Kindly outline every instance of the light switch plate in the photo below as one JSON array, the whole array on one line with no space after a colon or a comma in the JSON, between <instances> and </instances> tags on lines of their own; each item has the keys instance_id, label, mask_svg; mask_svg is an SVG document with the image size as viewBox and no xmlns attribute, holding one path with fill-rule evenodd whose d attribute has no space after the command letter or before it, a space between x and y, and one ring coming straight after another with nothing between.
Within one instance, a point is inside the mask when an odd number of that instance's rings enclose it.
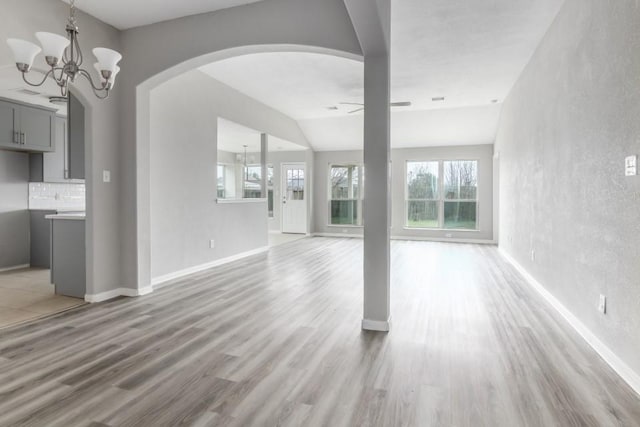
<instances>
[{"instance_id":1,"label":"light switch plate","mask_svg":"<svg viewBox=\"0 0 640 427\"><path fill-rule=\"evenodd\" d=\"M600 295L598 309L600 313L605 314L606 314L606 296L602 295Z\"/></svg>"},{"instance_id":2,"label":"light switch plate","mask_svg":"<svg viewBox=\"0 0 640 427\"><path fill-rule=\"evenodd\" d=\"M108 170L103 170L103 181L104 183L108 183L111 182L111 178L110 171Z\"/></svg>"},{"instance_id":3,"label":"light switch plate","mask_svg":"<svg viewBox=\"0 0 640 427\"><path fill-rule=\"evenodd\" d=\"M625 175L628 176L636 176L637 174L637 155L633 155L625 158Z\"/></svg>"}]
</instances>

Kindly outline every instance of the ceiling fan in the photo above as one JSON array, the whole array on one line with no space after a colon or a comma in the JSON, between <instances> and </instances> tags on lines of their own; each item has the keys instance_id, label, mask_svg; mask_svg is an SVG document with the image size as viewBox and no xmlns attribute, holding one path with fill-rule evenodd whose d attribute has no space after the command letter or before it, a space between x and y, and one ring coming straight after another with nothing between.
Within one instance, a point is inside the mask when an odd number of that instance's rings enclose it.
<instances>
[{"instance_id":1,"label":"ceiling fan","mask_svg":"<svg viewBox=\"0 0 640 427\"><path fill-rule=\"evenodd\" d=\"M364 104L362 103L346 102L339 102L340 105L350 105L357 106L359 107L347 113L351 114L359 112L364 110ZM394 102L390 103L391 108L392 107L408 107L412 105L412 103L408 101L403 101L405 102Z\"/></svg>"}]
</instances>

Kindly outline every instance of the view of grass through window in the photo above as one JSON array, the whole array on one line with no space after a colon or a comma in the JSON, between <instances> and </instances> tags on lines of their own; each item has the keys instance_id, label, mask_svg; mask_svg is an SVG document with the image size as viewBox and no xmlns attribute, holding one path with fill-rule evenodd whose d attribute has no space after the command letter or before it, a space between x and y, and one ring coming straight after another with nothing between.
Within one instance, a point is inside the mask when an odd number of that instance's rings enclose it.
<instances>
[{"instance_id":1,"label":"view of grass through window","mask_svg":"<svg viewBox=\"0 0 640 427\"><path fill-rule=\"evenodd\" d=\"M330 196L329 206L330 212L330 225L351 225L362 226L363 168L361 165L332 165L330 168L330 180L329 184Z\"/></svg>"},{"instance_id":2,"label":"view of grass through window","mask_svg":"<svg viewBox=\"0 0 640 427\"><path fill-rule=\"evenodd\" d=\"M431 228L458 229L473 230L477 229L477 161L408 161L407 166L407 193L406 208L407 217L406 226L410 228Z\"/></svg>"}]
</instances>

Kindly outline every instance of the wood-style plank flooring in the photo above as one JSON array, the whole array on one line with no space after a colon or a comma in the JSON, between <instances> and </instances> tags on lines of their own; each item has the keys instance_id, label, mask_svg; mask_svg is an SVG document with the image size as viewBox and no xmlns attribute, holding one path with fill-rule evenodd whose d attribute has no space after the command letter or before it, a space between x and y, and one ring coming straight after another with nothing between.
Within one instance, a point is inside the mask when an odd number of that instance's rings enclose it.
<instances>
[{"instance_id":1,"label":"wood-style plank flooring","mask_svg":"<svg viewBox=\"0 0 640 427\"><path fill-rule=\"evenodd\" d=\"M360 329L362 306L362 241L357 239L308 238L272 248L269 252L185 278L144 298L126 298L78 308L53 317L0 331L0 426L17 426L325 426L640 426L640 399L559 316L537 296L491 246L419 242L393 242L392 330L390 334L364 332Z\"/></svg>"}]
</instances>

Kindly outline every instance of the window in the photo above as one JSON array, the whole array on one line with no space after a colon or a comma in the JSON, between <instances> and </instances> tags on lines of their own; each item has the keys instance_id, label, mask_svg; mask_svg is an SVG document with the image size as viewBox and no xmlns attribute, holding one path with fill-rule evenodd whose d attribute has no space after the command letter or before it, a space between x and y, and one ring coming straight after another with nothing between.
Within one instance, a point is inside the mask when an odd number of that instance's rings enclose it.
<instances>
[{"instance_id":1,"label":"window","mask_svg":"<svg viewBox=\"0 0 640 427\"><path fill-rule=\"evenodd\" d=\"M331 165L329 177L329 221L330 225L346 225L361 226L363 222L362 202L363 198L363 184L364 178L363 165L349 164L347 165Z\"/></svg>"},{"instance_id":2,"label":"window","mask_svg":"<svg viewBox=\"0 0 640 427\"><path fill-rule=\"evenodd\" d=\"M288 200L304 200L305 182L305 169L287 169L287 189L286 187L287 196L286 196Z\"/></svg>"},{"instance_id":3,"label":"window","mask_svg":"<svg viewBox=\"0 0 640 427\"><path fill-rule=\"evenodd\" d=\"M267 183L268 215L269 218L274 218L274 170L273 165L267 165Z\"/></svg>"},{"instance_id":4,"label":"window","mask_svg":"<svg viewBox=\"0 0 640 427\"><path fill-rule=\"evenodd\" d=\"M225 181L226 169L225 165L219 164L217 166L217 197L220 198L225 198Z\"/></svg>"},{"instance_id":5,"label":"window","mask_svg":"<svg viewBox=\"0 0 640 427\"><path fill-rule=\"evenodd\" d=\"M444 229L477 229L477 161L444 161L444 185L445 189L444 210Z\"/></svg>"},{"instance_id":6,"label":"window","mask_svg":"<svg viewBox=\"0 0 640 427\"><path fill-rule=\"evenodd\" d=\"M439 172L439 166L438 162L407 162L407 226L413 228L439 228L439 202L438 198Z\"/></svg>"},{"instance_id":7,"label":"window","mask_svg":"<svg viewBox=\"0 0 640 427\"><path fill-rule=\"evenodd\" d=\"M243 185L243 198L262 198L261 189L262 170L261 165L248 165L244 166Z\"/></svg>"},{"instance_id":8,"label":"window","mask_svg":"<svg viewBox=\"0 0 640 427\"><path fill-rule=\"evenodd\" d=\"M407 218L406 227L413 228L476 230L478 205L477 196L477 161L458 160L454 161L424 161L420 162L412 161L407 162L407 195L406 206Z\"/></svg>"}]
</instances>

